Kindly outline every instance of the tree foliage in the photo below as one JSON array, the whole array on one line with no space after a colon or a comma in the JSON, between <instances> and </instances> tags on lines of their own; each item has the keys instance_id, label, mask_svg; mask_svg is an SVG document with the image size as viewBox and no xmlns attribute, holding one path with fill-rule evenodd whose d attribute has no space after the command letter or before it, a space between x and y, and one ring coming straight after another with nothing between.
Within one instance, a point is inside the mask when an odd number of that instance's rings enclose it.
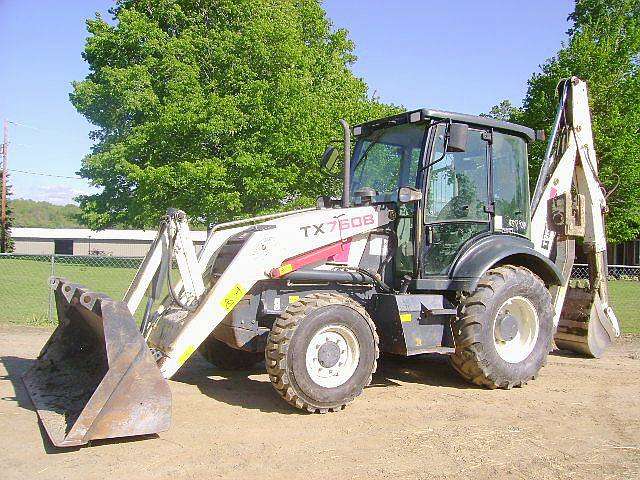
<instances>
[{"instance_id":1,"label":"tree foliage","mask_svg":"<svg viewBox=\"0 0 640 480\"><path fill-rule=\"evenodd\" d=\"M480 114L480 116L490 117L498 120L505 121L512 121L521 113L521 109L513 105L509 100L505 99L498 104L492 107L490 111L487 113Z\"/></svg>"},{"instance_id":2,"label":"tree foliage","mask_svg":"<svg viewBox=\"0 0 640 480\"><path fill-rule=\"evenodd\" d=\"M80 214L80 210L78 206L71 204L62 206L52 204L48 202L23 199L15 199L10 202L14 217L13 226L18 227L62 228L80 228L81 226L78 220Z\"/></svg>"},{"instance_id":3,"label":"tree foliage","mask_svg":"<svg viewBox=\"0 0 640 480\"><path fill-rule=\"evenodd\" d=\"M11 195L12 197L12 189L11 184L8 183L8 179L7 177L6 194L7 201L6 212L6 219L4 223L0 223L0 253L9 253L14 251L14 242L11 236L11 229L14 223L14 216L10 200Z\"/></svg>"},{"instance_id":4,"label":"tree foliage","mask_svg":"<svg viewBox=\"0 0 640 480\"><path fill-rule=\"evenodd\" d=\"M556 55L541 66L541 70L530 78L522 110L514 112L510 119L536 129L543 128L550 132L557 104L556 87L559 80L575 75L588 82L596 151L600 167L600 178L608 191L620 184L607 200L610 210L607 220L607 233L609 241L618 242L637 238L640 233L640 15L640 3L636 0L578 0L569 19L572 24L568 32L569 38ZM541 141L531 147L531 179L535 182L545 148Z\"/></svg>"},{"instance_id":5,"label":"tree foliage","mask_svg":"<svg viewBox=\"0 0 640 480\"><path fill-rule=\"evenodd\" d=\"M169 205L183 209L198 223L216 222L313 203L313 198L331 188L317 161L328 141L340 136L339 117L354 123L393 113L395 109L368 97L366 84L349 70L354 61L353 46L344 29L333 30L318 0L118 0L112 12L115 21L110 24L98 16L87 22L89 34L83 55L91 70L85 80L74 84L71 102L97 129L92 134L97 144L84 160L79 174L104 189L99 194L80 197L83 222L95 229L117 224L139 227L154 225Z\"/></svg>"}]
</instances>

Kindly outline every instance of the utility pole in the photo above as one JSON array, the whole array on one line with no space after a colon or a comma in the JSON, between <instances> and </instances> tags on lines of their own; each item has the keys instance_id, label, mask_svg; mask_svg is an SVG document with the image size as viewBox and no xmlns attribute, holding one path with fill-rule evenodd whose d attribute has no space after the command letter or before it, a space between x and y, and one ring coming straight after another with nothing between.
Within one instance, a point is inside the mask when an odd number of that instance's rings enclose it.
<instances>
[{"instance_id":1,"label":"utility pole","mask_svg":"<svg viewBox=\"0 0 640 480\"><path fill-rule=\"evenodd\" d=\"M6 236L7 208L7 186L8 164L8 144L9 140L8 127L8 120L5 119L3 126L3 142L2 155L3 159L2 174L1 208L1 216L2 234L0 240L0 252L6 252L7 234Z\"/></svg>"}]
</instances>

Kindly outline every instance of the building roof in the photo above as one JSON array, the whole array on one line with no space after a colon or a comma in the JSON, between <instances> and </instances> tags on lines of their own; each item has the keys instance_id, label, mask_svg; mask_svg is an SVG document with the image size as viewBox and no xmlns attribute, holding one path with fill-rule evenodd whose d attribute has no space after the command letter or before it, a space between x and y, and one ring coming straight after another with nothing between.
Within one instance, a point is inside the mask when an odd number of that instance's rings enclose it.
<instances>
[{"instance_id":1,"label":"building roof","mask_svg":"<svg viewBox=\"0 0 640 480\"><path fill-rule=\"evenodd\" d=\"M50 240L58 239L97 240L143 241L152 241L158 232L154 230L102 230L96 231L88 229L65 228L63 229L15 227L11 229L11 235L13 239L27 239ZM207 235L207 231L191 231L192 242L205 242Z\"/></svg>"}]
</instances>

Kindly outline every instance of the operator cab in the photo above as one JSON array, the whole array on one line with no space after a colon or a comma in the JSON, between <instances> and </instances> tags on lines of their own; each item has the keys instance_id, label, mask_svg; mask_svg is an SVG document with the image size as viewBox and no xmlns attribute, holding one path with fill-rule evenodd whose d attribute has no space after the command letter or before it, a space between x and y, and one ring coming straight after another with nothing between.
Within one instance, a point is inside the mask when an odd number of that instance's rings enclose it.
<instances>
[{"instance_id":1,"label":"operator cab","mask_svg":"<svg viewBox=\"0 0 640 480\"><path fill-rule=\"evenodd\" d=\"M395 278L409 275L415 278L446 278L456 258L467 245L480 237L495 234L517 236L524 240L530 237L530 209L527 156L527 144L534 140L534 131L522 126L489 118L428 109L421 109L355 126L353 130L356 142L351 167L350 204L387 204L396 210L395 230L398 238L395 260Z\"/></svg>"}]
</instances>

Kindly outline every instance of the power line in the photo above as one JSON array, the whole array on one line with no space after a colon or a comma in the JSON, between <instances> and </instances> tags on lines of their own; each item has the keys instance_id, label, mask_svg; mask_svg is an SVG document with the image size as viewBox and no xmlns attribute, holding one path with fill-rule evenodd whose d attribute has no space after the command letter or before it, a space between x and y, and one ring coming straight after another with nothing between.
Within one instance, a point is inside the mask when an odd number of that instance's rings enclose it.
<instances>
[{"instance_id":1,"label":"power line","mask_svg":"<svg viewBox=\"0 0 640 480\"><path fill-rule=\"evenodd\" d=\"M13 121L9 121L7 122L13 125L18 126L29 129L42 132L47 131L40 128L34 126L28 125Z\"/></svg>"},{"instance_id":2,"label":"power line","mask_svg":"<svg viewBox=\"0 0 640 480\"><path fill-rule=\"evenodd\" d=\"M14 173L18 173L27 175L42 176L46 177L63 178L67 179L86 180L81 177L77 176L71 176L52 174L44 172L37 172L24 170L12 169L11 172Z\"/></svg>"},{"instance_id":3,"label":"power line","mask_svg":"<svg viewBox=\"0 0 640 480\"><path fill-rule=\"evenodd\" d=\"M42 128L31 125L25 123L17 122L10 120L6 121L11 125L18 127L26 128L35 132L43 133L47 133L55 135L62 135L69 136L69 131L60 130L47 126L47 128Z\"/></svg>"},{"instance_id":4,"label":"power line","mask_svg":"<svg viewBox=\"0 0 640 480\"><path fill-rule=\"evenodd\" d=\"M47 128L43 128L10 120L7 122L12 125L32 130L41 133L45 133L59 135L63 135L68 136L69 132L48 127Z\"/></svg>"},{"instance_id":5,"label":"power line","mask_svg":"<svg viewBox=\"0 0 640 480\"><path fill-rule=\"evenodd\" d=\"M7 153L9 141L8 138L8 124L10 124L26 128L41 132L46 132L47 130L40 129L40 128L5 119L4 124L4 140L1 153L3 154L2 171L2 178L3 182L2 197L3 202L2 211L2 221L4 225L5 214L4 210L5 202L5 184L8 173L7 163L8 163ZM56 178L61 178L79 180L83 180L83 178L76 176L61 175L42 172L38 172L26 170L14 169L10 173ZM29 147L31 145L16 144Z\"/></svg>"}]
</instances>

